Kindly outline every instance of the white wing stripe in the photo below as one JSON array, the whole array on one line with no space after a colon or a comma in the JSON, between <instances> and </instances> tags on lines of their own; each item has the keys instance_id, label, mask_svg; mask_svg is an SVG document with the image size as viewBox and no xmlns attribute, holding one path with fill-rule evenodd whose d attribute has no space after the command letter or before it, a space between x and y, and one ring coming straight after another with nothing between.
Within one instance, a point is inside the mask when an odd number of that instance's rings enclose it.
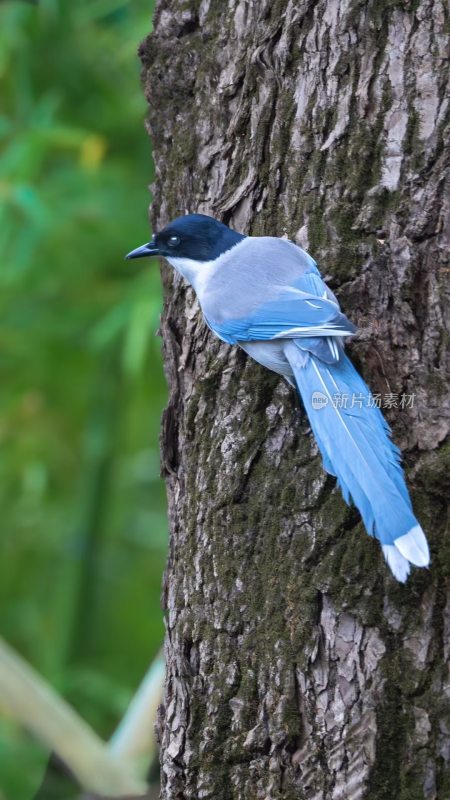
<instances>
[{"instance_id":1,"label":"white wing stripe","mask_svg":"<svg viewBox=\"0 0 450 800\"><path fill-rule=\"evenodd\" d=\"M316 336L338 336L342 337L355 335L355 331L347 331L342 329L334 329L329 326L334 323L330 323L327 327L314 326L296 327L288 329L276 334L271 338L275 339L280 338L288 338L291 336L298 336L296 337L308 336L312 334Z\"/></svg>"},{"instance_id":2,"label":"white wing stripe","mask_svg":"<svg viewBox=\"0 0 450 800\"><path fill-rule=\"evenodd\" d=\"M306 303L310 306L316 309L322 310L321 309L322 307L317 305L312 302L308 300L305 300Z\"/></svg>"}]
</instances>

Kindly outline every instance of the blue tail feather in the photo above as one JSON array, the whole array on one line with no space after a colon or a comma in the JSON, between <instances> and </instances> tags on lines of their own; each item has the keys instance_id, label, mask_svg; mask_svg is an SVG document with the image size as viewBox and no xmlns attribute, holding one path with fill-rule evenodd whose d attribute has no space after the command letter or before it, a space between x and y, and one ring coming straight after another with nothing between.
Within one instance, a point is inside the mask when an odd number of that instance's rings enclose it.
<instances>
[{"instance_id":1,"label":"blue tail feather","mask_svg":"<svg viewBox=\"0 0 450 800\"><path fill-rule=\"evenodd\" d=\"M390 429L378 407L368 404L370 391L344 352L340 350L339 359L333 364L325 363L319 358L302 350L294 340L288 340L283 349L292 369L327 471L336 476L345 500L352 500L359 509L368 533L379 540L390 567L399 580L405 580L409 571L409 562L423 567L430 561L425 537L413 513L411 502L400 463L400 452L390 439Z\"/></svg>"}]
</instances>

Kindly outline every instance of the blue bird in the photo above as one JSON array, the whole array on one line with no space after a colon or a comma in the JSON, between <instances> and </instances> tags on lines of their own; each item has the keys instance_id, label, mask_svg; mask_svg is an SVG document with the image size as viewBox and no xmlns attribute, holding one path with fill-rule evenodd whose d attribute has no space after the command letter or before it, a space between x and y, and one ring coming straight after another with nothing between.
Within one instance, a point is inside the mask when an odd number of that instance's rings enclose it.
<instances>
[{"instance_id":1,"label":"blue bird","mask_svg":"<svg viewBox=\"0 0 450 800\"><path fill-rule=\"evenodd\" d=\"M379 540L385 558L396 579L404 583L410 571L410 564L425 568L430 562L426 537L414 515L400 462L400 453L390 438L390 430L379 409L370 400L370 391L344 352L344 338L355 334L355 327L340 310L337 299L323 281L316 264L309 254L288 240L272 237L253 237L240 234L213 218L202 214L190 214L176 219L155 235L152 241L130 252L127 257L163 256L195 289L207 326L224 342L239 346L258 362L281 375L299 391L322 456L325 470L336 477L347 504L352 499L360 512L368 533Z\"/></svg>"}]
</instances>

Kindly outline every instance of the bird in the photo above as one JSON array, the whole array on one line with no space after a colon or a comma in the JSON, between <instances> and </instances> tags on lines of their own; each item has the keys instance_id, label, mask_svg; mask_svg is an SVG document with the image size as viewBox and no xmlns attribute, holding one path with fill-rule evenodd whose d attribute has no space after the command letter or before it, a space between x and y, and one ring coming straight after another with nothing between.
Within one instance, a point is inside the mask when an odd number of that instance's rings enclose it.
<instances>
[{"instance_id":1,"label":"bird","mask_svg":"<svg viewBox=\"0 0 450 800\"><path fill-rule=\"evenodd\" d=\"M128 253L127 259L160 255L191 284L197 296L206 324L224 343L238 346L260 364L284 377L299 392L321 455L325 471L336 477L345 501L356 504L368 533L380 542L384 557L395 578L403 584L407 579L412 565L426 568L430 560L427 539L414 514L401 463L400 452L391 439L391 431L380 410L371 400L370 390L345 352L345 339L356 334L356 328L341 310L337 298L322 279L316 263L310 254L288 239L269 236L246 236L207 214L186 214L173 220L154 235L152 240Z\"/></svg>"}]
</instances>

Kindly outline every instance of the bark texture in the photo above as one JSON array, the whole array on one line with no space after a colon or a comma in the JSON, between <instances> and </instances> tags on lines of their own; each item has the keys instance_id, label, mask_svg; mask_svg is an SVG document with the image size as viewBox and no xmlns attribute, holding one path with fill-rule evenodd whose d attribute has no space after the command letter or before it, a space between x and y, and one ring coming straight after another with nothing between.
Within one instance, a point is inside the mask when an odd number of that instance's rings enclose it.
<instances>
[{"instance_id":1,"label":"bark texture","mask_svg":"<svg viewBox=\"0 0 450 800\"><path fill-rule=\"evenodd\" d=\"M432 569L415 571L405 587L396 583L384 563L379 546L366 535L357 512L345 505L333 479L325 475L307 421L292 390L281 380L212 336L204 326L192 291L164 265L162 272L166 298L162 329L170 402L164 418L163 449L170 509L170 552L165 582L167 681L161 720L163 799L283 800L447 800L450 796L450 686L448 668L450 623L448 507L450 465L448 372L449 218L449 8L439 0L159 0L152 33L141 49L156 170L152 216L155 230L176 215L190 211L210 212L245 233L287 236L310 250L346 313L361 329L349 352L374 392L415 394L414 407L386 412L402 451L415 509L432 545Z\"/></svg>"}]
</instances>

